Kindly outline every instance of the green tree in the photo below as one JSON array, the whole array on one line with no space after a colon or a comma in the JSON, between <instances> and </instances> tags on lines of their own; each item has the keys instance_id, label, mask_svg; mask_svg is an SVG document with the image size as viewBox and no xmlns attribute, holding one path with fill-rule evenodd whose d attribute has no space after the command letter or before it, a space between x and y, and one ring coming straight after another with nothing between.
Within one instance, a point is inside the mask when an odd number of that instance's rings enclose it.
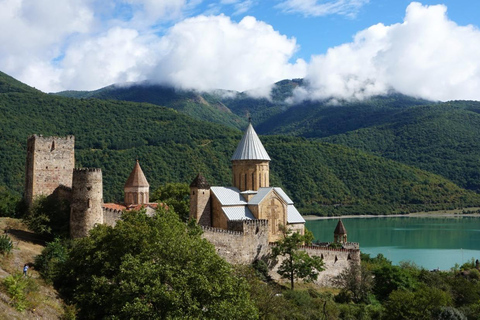
<instances>
[{"instance_id":1,"label":"green tree","mask_svg":"<svg viewBox=\"0 0 480 320\"><path fill-rule=\"evenodd\" d=\"M79 308L79 317L87 319L115 318L120 319L175 319L179 318L200 319L254 319L258 317L257 310L249 295L246 281L234 275L231 266L216 254L213 246L206 240L201 238L196 228L192 229L178 218L177 214L170 210L160 208L153 217L149 217L143 212L125 212L114 228L103 225L96 226L90 233L89 237L74 241L69 257L63 265L62 272L55 281L61 292Z\"/></svg>"},{"instance_id":2,"label":"green tree","mask_svg":"<svg viewBox=\"0 0 480 320\"><path fill-rule=\"evenodd\" d=\"M0 186L0 217L18 217L16 208L21 199L17 196L2 186Z\"/></svg>"},{"instance_id":3,"label":"green tree","mask_svg":"<svg viewBox=\"0 0 480 320\"><path fill-rule=\"evenodd\" d=\"M354 264L346 269L336 277L335 277L333 281L336 287L342 288L341 295L339 296L345 297L345 300L352 300L356 303L363 302L368 302L368 296L372 291L373 284L373 280L371 272L367 269L365 265L358 265ZM349 302L351 301L344 301Z\"/></svg>"},{"instance_id":4,"label":"green tree","mask_svg":"<svg viewBox=\"0 0 480 320\"><path fill-rule=\"evenodd\" d=\"M168 207L173 207L175 211L180 216L182 220L187 221L189 217L189 188L188 184L184 183L166 183L158 188L152 193L151 197L151 201L164 203L168 205Z\"/></svg>"},{"instance_id":5,"label":"green tree","mask_svg":"<svg viewBox=\"0 0 480 320\"><path fill-rule=\"evenodd\" d=\"M49 282L60 276L60 268L61 264L65 262L68 256L68 251L67 244L63 242L57 237L54 241L47 243L46 247L42 251L42 253L35 258L35 268L39 271L43 278Z\"/></svg>"},{"instance_id":6,"label":"green tree","mask_svg":"<svg viewBox=\"0 0 480 320\"><path fill-rule=\"evenodd\" d=\"M415 287L416 282L409 271L398 266L387 265L383 265L382 267L373 271L375 279L374 291L377 296L378 300L386 300L392 291L400 289L405 289L409 290Z\"/></svg>"},{"instance_id":7,"label":"green tree","mask_svg":"<svg viewBox=\"0 0 480 320\"><path fill-rule=\"evenodd\" d=\"M385 311L386 319L399 320L403 319L407 320L414 319L423 319L428 320L433 318L436 314L440 313L443 307L449 306L452 304L452 300L448 293L444 292L437 288L433 288L422 285L414 292L403 289L395 290L390 295L388 300L385 305L386 313Z\"/></svg>"},{"instance_id":8,"label":"green tree","mask_svg":"<svg viewBox=\"0 0 480 320\"><path fill-rule=\"evenodd\" d=\"M46 196L39 196L34 202L32 206L24 217L24 221L30 229L36 233L41 235L48 239L53 239L56 237L68 238L69 234L70 205L68 201L54 196L44 197Z\"/></svg>"},{"instance_id":9,"label":"green tree","mask_svg":"<svg viewBox=\"0 0 480 320\"><path fill-rule=\"evenodd\" d=\"M306 282L311 282L317 279L319 272L323 271L323 260L317 256L311 256L305 251L300 248L306 240L304 235L288 230L284 226L283 230L284 237L276 243L272 250L272 257L277 259L280 255L283 259L277 271L283 278L291 280L290 281L292 291L294 288L294 281L297 279L302 279Z\"/></svg>"}]
</instances>

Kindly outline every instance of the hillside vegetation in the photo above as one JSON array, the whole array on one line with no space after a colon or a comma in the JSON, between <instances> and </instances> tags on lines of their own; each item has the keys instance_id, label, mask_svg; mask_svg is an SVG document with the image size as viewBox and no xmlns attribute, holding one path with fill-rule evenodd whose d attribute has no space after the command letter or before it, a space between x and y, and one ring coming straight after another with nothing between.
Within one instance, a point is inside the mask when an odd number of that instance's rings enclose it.
<instances>
[{"instance_id":1,"label":"hillside vegetation","mask_svg":"<svg viewBox=\"0 0 480 320\"><path fill-rule=\"evenodd\" d=\"M77 99L48 95L26 87L24 91L14 90L0 93L0 131L2 135L0 142L0 183L12 192L21 193L23 188L26 147L26 141L29 134L60 135L74 134L76 138L76 163L78 167L100 167L103 172L105 201L121 201L124 184L138 157L153 191L165 182L189 182L201 171L212 185L231 185L230 158L242 135L241 131L227 128L223 126L193 119L174 110L150 104L92 99ZM271 184L285 188L302 212L319 214L366 213L387 213L480 205L480 196L460 188L444 178L391 161L347 148L294 137L271 136L261 138L271 157ZM23 87L11 78L0 74L1 87Z\"/></svg>"},{"instance_id":2,"label":"hillside vegetation","mask_svg":"<svg viewBox=\"0 0 480 320\"><path fill-rule=\"evenodd\" d=\"M480 119L480 103L469 101L455 101L428 106L412 107L395 114L394 118L379 125L325 138L322 140L348 146L366 151L432 172L439 174L453 181L462 187L479 192L480 188Z\"/></svg>"}]
</instances>

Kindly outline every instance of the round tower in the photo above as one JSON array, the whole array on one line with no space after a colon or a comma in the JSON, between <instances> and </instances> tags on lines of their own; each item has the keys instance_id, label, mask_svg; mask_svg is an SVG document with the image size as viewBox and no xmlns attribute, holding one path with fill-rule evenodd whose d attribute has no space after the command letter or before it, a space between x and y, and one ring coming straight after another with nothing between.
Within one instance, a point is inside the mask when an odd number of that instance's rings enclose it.
<instances>
[{"instance_id":1,"label":"round tower","mask_svg":"<svg viewBox=\"0 0 480 320\"><path fill-rule=\"evenodd\" d=\"M250 122L234 154L231 159L232 163L233 179L233 186L242 191L250 190L255 191L262 187L269 187L269 166L270 158L263 145L257 135Z\"/></svg>"},{"instance_id":2,"label":"round tower","mask_svg":"<svg viewBox=\"0 0 480 320\"><path fill-rule=\"evenodd\" d=\"M70 219L70 236L73 238L88 237L88 232L97 224L103 224L103 211L102 207L103 201L103 192L102 171L98 168L82 168L73 170L72 189L72 199Z\"/></svg>"},{"instance_id":3,"label":"round tower","mask_svg":"<svg viewBox=\"0 0 480 320\"><path fill-rule=\"evenodd\" d=\"M212 226L211 217L210 190L210 186L205 178L200 174L195 178L190 185L190 218L195 219L198 224L205 226Z\"/></svg>"},{"instance_id":4,"label":"round tower","mask_svg":"<svg viewBox=\"0 0 480 320\"><path fill-rule=\"evenodd\" d=\"M139 161L137 160L133 170L132 171L124 186L124 201L126 206L149 203L149 184L139 164Z\"/></svg>"}]
</instances>

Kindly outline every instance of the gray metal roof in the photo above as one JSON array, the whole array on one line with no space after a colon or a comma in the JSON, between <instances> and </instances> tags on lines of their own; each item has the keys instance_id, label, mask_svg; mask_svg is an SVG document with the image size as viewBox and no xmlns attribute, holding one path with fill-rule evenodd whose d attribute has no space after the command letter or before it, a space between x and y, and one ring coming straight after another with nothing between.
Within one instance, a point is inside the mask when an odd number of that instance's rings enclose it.
<instances>
[{"instance_id":1,"label":"gray metal roof","mask_svg":"<svg viewBox=\"0 0 480 320\"><path fill-rule=\"evenodd\" d=\"M216 187L211 187L211 191L216 197L218 199L222 206L225 205L246 205L247 203L246 201L240 193L239 189L238 189L234 187L224 187L214 186Z\"/></svg>"},{"instance_id":2,"label":"gray metal roof","mask_svg":"<svg viewBox=\"0 0 480 320\"><path fill-rule=\"evenodd\" d=\"M293 204L293 202L281 188L277 187L261 187L263 188L259 188L257 194L247 203L250 205L256 205L260 204L263 200L269 193L271 190L275 190L278 195L289 205Z\"/></svg>"},{"instance_id":3,"label":"gray metal roof","mask_svg":"<svg viewBox=\"0 0 480 320\"><path fill-rule=\"evenodd\" d=\"M283 190L284 189L282 189L278 187L274 187L274 189L285 202L289 205L293 204L293 202Z\"/></svg>"},{"instance_id":4,"label":"gray metal roof","mask_svg":"<svg viewBox=\"0 0 480 320\"><path fill-rule=\"evenodd\" d=\"M250 122L247 129L231 159L232 160L271 160L263 145L257 135Z\"/></svg>"},{"instance_id":5,"label":"gray metal roof","mask_svg":"<svg viewBox=\"0 0 480 320\"><path fill-rule=\"evenodd\" d=\"M271 187L263 187L259 188L256 195L252 197L248 203L250 205L259 205L266 196L273 188Z\"/></svg>"},{"instance_id":6,"label":"gray metal roof","mask_svg":"<svg viewBox=\"0 0 480 320\"><path fill-rule=\"evenodd\" d=\"M287 208L287 223L305 223L305 220L294 206L293 204L289 204Z\"/></svg>"},{"instance_id":7,"label":"gray metal roof","mask_svg":"<svg viewBox=\"0 0 480 320\"><path fill-rule=\"evenodd\" d=\"M254 215L251 212L246 206L233 206L231 207L223 207L222 209L226 216L227 216L228 220L251 220L255 219Z\"/></svg>"}]
</instances>

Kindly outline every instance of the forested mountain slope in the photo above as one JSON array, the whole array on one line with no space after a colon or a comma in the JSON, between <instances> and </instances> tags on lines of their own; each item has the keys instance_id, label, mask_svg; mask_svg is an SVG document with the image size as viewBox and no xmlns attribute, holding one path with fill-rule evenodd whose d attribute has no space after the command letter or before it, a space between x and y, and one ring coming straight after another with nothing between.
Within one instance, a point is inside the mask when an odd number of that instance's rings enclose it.
<instances>
[{"instance_id":1,"label":"forested mountain slope","mask_svg":"<svg viewBox=\"0 0 480 320\"><path fill-rule=\"evenodd\" d=\"M433 105L409 108L398 113L391 119L383 124L322 139L329 142L341 144L370 152L444 176L461 186L479 192L480 186L480 102L466 101L455 101Z\"/></svg>"},{"instance_id":2,"label":"forested mountain slope","mask_svg":"<svg viewBox=\"0 0 480 320\"><path fill-rule=\"evenodd\" d=\"M174 110L150 104L92 99L74 99L45 94L32 89L21 92L14 90L0 93L0 134L0 184L15 192L21 192L23 188L27 136L31 134L60 135L74 134L76 138L76 166L99 167L103 170L104 186L104 197L106 201L121 201L124 184L134 164L135 159L139 159L152 189L166 182L189 182L201 171L212 185L231 185L230 158L241 137L241 131L210 123L193 119ZM271 158L271 184L283 187L303 212L324 214L357 213L387 213L414 210L455 207L467 205L480 205L480 196L460 188L444 178L388 160L347 148L296 137L269 136L261 138ZM12 78L0 75L0 87L6 87Z\"/></svg>"}]
</instances>

